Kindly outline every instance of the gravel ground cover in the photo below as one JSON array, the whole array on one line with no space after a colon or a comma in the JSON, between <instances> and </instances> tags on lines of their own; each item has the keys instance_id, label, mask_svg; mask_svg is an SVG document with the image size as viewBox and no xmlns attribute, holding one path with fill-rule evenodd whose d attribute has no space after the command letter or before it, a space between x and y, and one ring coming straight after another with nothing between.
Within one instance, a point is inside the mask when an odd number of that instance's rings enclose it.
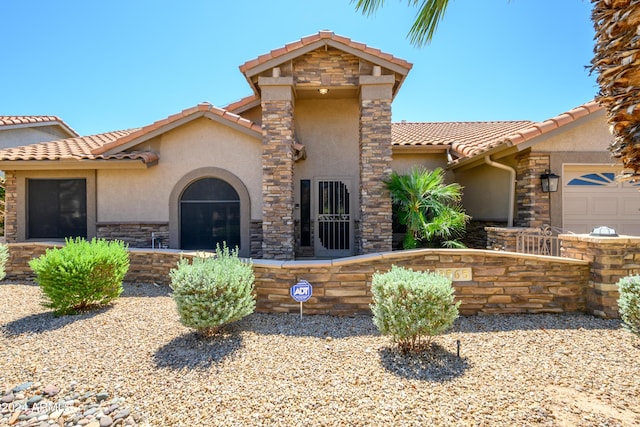
<instances>
[{"instance_id":1,"label":"gravel ground cover","mask_svg":"<svg viewBox=\"0 0 640 427\"><path fill-rule=\"evenodd\" d=\"M0 425L69 426L149 425L157 426L640 426L640 340L620 327L620 320L605 320L582 314L473 316L458 319L453 330L437 338L430 354L404 355L397 352L388 338L379 335L369 316L345 317L254 314L229 326L222 335L204 340L180 324L168 287L126 284L122 297L110 307L74 316L55 317L40 305L41 290L33 284L0 282L0 413Z\"/></svg>"}]
</instances>

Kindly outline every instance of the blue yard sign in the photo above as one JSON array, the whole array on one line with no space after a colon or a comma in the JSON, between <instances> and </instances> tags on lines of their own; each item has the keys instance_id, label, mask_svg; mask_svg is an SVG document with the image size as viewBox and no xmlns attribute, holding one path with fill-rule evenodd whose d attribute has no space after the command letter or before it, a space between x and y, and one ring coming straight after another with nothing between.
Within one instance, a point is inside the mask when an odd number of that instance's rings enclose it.
<instances>
[{"instance_id":1,"label":"blue yard sign","mask_svg":"<svg viewBox=\"0 0 640 427\"><path fill-rule=\"evenodd\" d=\"M300 280L299 282L291 287L290 292L291 297L296 301L301 303L305 302L311 298L312 294L312 285L305 280Z\"/></svg>"}]
</instances>

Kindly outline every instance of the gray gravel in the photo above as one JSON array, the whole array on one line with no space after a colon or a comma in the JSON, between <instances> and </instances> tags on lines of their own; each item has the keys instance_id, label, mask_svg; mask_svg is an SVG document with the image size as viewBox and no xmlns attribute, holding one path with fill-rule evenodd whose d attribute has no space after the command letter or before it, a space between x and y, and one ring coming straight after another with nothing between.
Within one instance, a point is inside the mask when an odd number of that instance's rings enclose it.
<instances>
[{"instance_id":1,"label":"gray gravel","mask_svg":"<svg viewBox=\"0 0 640 427\"><path fill-rule=\"evenodd\" d=\"M126 425L179 426L338 426L627 426L640 425L640 339L621 329L619 320L603 320L587 315L504 315L459 318L452 331L435 339L435 346L429 355L399 355L386 337L380 336L368 316L351 317L305 316L282 314L254 314L228 327L223 335L204 340L180 324L169 288L152 285L125 285L125 294L111 307L75 316L56 317L40 305L41 291L33 284L0 283L0 396L7 396L17 387L32 382L22 393L25 400L41 395L37 416L20 420L15 425L56 426L78 425L82 418L48 418L57 401L75 402L83 414L94 405L83 425ZM0 402L0 425L6 425L20 407ZM46 388L59 391L52 397L42 391ZM119 410L128 416L114 421ZM115 413L103 414L114 403ZM99 392L103 401L95 401Z\"/></svg>"}]
</instances>

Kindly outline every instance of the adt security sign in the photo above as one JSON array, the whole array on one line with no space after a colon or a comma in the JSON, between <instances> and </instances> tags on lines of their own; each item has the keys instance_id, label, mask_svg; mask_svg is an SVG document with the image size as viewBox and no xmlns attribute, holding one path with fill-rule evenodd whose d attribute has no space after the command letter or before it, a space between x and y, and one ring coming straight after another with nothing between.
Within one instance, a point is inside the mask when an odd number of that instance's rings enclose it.
<instances>
[{"instance_id":1,"label":"adt security sign","mask_svg":"<svg viewBox=\"0 0 640 427\"><path fill-rule=\"evenodd\" d=\"M296 301L301 303L305 302L311 298L312 294L312 285L305 280L300 280L299 282L291 287L290 292L291 297Z\"/></svg>"}]
</instances>

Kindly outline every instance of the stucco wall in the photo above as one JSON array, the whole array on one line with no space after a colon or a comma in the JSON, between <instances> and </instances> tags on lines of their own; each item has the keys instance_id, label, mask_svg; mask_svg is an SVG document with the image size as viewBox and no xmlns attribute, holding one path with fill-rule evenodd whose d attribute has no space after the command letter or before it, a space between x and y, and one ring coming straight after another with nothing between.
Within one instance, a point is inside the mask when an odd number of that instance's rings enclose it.
<instances>
[{"instance_id":1,"label":"stucco wall","mask_svg":"<svg viewBox=\"0 0 640 427\"><path fill-rule=\"evenodd\" d=\"M358 145L359 107L356 99L337 99L317 100L297 99L294 112L295 133L297 141L305 146L307 158L296 162L294 166L294 193L295 203L300 203L300 179L307 179L312 180L316 177L349 177L351 185L352 212L357 215L357 211L359 180L359 150ZM295 218L299 220L300 212L296 209Z\"/></svg>"},{"instance_id":2,"label":"stucco wall","mask_svg":"<svg viewBox=\"0 0 640 427\"><path fill-rule=\"evenodd\" d=\"M391 165L392 170L401 174L409 172L414 166L419 165L429 170L433 170L439 167L443 169L447 167L446 152L438 153L400 153L394 150ZM451 172L447 172L445 176L448 182L455 179L455 178Z\"/></svg>"},{"instance_id":3,"label":"stucco wall","mask_svg":"<svg viewBox=\"0 0 640 427\"><path fill-rule=\"evenodd\" d=\"M461 171L455 171L455 176L454 180L463 186L463 205L467 214L469 214L474 220L489 221L507 221L510 207L509 204L509 197L510 185L509 181L510 175L508 171L486 165L482 165L475 168ZM511 167L515 167L515 163L501 158L500 163L505 164Z\"/></svg>"},{"instance_id":4,"label":"stucco wall","mask_svg":"<svg viewBox=\"0 0 640 427\"><path fill-rule=\"evenodd\" d=\"M156 221L169 222L170 195L178 181L193 171L202 168L219 168L227 171L240 179L246 187L249 193L252 219L260 219L262 212L261 192L262 184L261 148L260 140L208 119L201 118L171 131L145 144L143 148L150 148L160 153L160 160L157 165L145 170L99 170L97 174L97 216L99 222ZM127 197L122 197L125 190Z\"/></svg>"}]
</instances>

